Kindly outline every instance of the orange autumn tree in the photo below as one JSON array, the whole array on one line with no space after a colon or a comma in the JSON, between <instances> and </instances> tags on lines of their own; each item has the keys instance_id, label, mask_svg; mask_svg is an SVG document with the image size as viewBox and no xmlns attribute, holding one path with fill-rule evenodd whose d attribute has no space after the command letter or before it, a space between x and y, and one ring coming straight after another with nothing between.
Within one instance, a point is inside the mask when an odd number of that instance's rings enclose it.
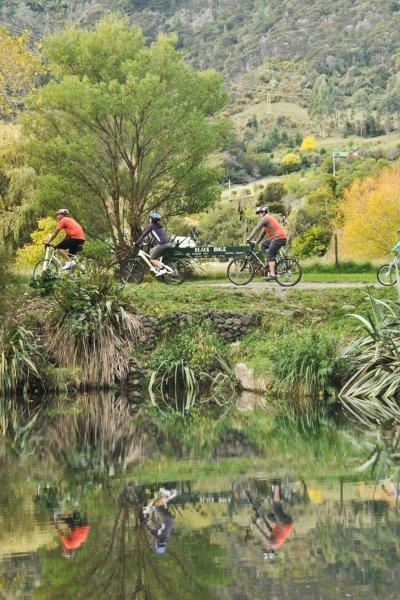
<instances>
[{"instance_id":1,"label":"orange autumn tree","mask_svg":"<svg viewBox=\"0 0 400 600\"><path fill-rule=\"evenodd\" d=\"M340 238L341 257L354 260L367 260L387 256L400 237L396 230L400 227L400 166L395 166L381 171L378 175L355 181L345 193L340 209L343 226Z\"/></svg>"}]
</instances>

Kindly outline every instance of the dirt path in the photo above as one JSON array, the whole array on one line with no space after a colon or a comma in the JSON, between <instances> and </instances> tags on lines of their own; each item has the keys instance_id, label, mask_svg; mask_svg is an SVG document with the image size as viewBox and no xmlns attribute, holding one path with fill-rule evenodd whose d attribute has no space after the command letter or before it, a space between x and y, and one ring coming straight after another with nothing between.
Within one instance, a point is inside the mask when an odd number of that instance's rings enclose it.
<instances>
[{"instance_id":1,"label":"dirt path","mask_svg":"<svg viewBox=\"0 0 400 600\"><path fill-rule=\"evenodd\" d=\"M382 287L375 283L349 282L338 282L334 283L320 282L301 282L295 286L286 288L281 286L276 283L258 281L256 282L252 282L244 286L237 286L229 282L225 283L216 283L208 284L208 287L216 287L225 289L246 290L250 290L254 292L259 292L272 291L277 293L289 290L307 291L312 290L339 289L348 289L373 287L375 288Z\"/></svg>"}]
</instances>

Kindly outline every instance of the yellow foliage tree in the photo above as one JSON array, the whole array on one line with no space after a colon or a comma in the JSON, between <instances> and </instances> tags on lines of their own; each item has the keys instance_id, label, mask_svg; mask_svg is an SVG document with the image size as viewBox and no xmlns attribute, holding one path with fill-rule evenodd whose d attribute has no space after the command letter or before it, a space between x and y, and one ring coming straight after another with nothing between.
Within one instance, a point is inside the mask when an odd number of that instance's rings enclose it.
<instances>
[{"instance_id":1,"label":"yellow foliage tree","mask_svg":"<svg viewBox=\"0 0 400 600\"><path fill-rule=\"evenodd\" d=\"M315 151L317 147L317 143L316 139L312 136L306 136L302 141L300 149L303 152L311 152Z\"/></svg>"},{"instance_id":2,"label":"yellow foliage tree","mask_svg":"<svg viewBox=\"0 0 400 600\"><path fill-rule=\"evenodd\" d=\"M345 193L340 209L343 222L343 227L340 237L340 253L343 258L358 260L365 260L387 256L399 238L397 231L400 225L400 166L383 169L377 176L355 181Z\"/></svg>"},{"instance_id":3,"label":"yellow foliage tree","mask_svg":"<svg viewBox=\"0 0 400 600\"><path fill-rule=\"evenodd\" d=\"M7 115L11 115L17 112L25 95L31 90L34 85L35 80L43 71L43 67L39 56L30 50L29 45L29 35L25 33L19 36L11 36L9 32L6 28L0 28L0 114Z\"/></svg>"},{"instance_id":4,"label":"yellow foliage tree","mask_svg":"<svg viewBox=\"0 0 400 600\"><path fill-rule=\"evenodd\" d=\"M46 242L50 234L55 229L57 221L51 217L47 217L45 218L39 219L37 229L30 234L32 242L31 244L27 244L18 249L16 262L17 266L23 268L32 267L40 260L44 258L44 248L43 244Z\"/></svg>"},{"instance_id":5,"label":"yellow foliage tree","mask_svg":"<svg viewBox=\"0 0 400 600\"><path fill-rule=\"evenodd\" d=\"M287 167L293 167L297 166L301 164L301 160L300 156L294 153L288 153L282 157L282 164Z\"/></svg>"}]
</instances>

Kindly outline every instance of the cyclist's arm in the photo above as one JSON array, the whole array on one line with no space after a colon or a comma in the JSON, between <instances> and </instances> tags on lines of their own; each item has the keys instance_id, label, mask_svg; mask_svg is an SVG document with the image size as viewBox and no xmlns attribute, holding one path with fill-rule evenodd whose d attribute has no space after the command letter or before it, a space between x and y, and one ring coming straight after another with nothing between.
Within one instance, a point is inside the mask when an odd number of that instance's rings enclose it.
<instances>
[{"instance_id":1,"label":"cyclist's arm","mask_svg":"<svg viewBox=\"0 0 400 600\"><path fill-rule=\"evenodd\" d=\"M258 222L251 232L247 237L247 240L249 240L253 239L256 234L265 226L268 224L268 216L266 216Z\"/></svg>"},{"instance_id":2,"label":"cyclist's arm","mask_svg":"<svg viewBox=\"0 0 400 600\"><path fill-rule=\"evenodd\" d=\"M140 245L147 235L152 231L153 227L153 225L149 225L142 233L136 242L135 245Z\"/></svg>"},{"instance_id":3,"label":"cyclist's arm","mask_svg":"<svg viewBox=\"0 0 400 600\"><path fill-rule=\"evenodd\" d=\"M266 236L266 234L264 230L263 229L257 241L256 242L258 245Z\"/></svg>"},{"instance_id":4,"label":"cyclist's arm","mask_svg":"<svg viewBox=\"0 0 400 600\"><path fill-rule=\"evenodd\" d=\"M48 241L49 245L58 235L60 230L59 229L55 229L51 235L49 236Z\"/></svg>"}]
</instances>

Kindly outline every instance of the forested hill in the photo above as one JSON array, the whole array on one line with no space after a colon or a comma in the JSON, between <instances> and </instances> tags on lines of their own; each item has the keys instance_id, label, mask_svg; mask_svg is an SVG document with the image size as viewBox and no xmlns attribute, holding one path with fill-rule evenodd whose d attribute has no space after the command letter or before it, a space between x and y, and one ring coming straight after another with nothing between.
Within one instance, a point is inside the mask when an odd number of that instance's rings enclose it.
<instances>
[{"instance_id":1,"label":"forested hill","mask_svg":"<svg viewBox=\"0 0 400 600\"><path fill-rule=\"evenodd\" d=\"M177 32L182 45L197 66L217 68L231 78L252 68L271 58L306 61L315 72L344 76L351 68L384 68L391 72L394 67L395 55L400 45L400 0L289 0L46 0L0 0L1 21L20 28L32 28L39 34L59 27L67 21L88 25L98 19L105 11L116 10L128 14L133 21L140 22L149 36L153 37L159 29Z\"/></svg>"}]
</instances>

